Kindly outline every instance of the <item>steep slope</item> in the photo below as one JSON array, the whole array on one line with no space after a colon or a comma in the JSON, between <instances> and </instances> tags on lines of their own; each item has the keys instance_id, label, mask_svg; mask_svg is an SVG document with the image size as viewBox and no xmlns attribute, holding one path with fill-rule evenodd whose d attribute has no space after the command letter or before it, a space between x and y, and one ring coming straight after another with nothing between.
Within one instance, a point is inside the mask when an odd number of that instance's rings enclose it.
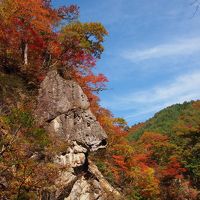
<instances>
[{"instance_id":1,"label":"steep slope","mask_svg":"<svg viewBox=\"0 0 200 200\"><path fill-rule=\"evenodd\" d=\"M150 137L152 133L155 133L169 137L170 144L174 148L172 156L178 158L186 170L184 174L184 177L189 180L192 185L196 188L200 189L200 144L200 101L190 101L192 102L187 102L180 104L173 105L156 113L154 117L145 122L142 126L135 130L134 132L130 131L129 135L129 139L138 141L144 140L144 139L148 133ZM169 158L170 153L166 151L164 152Z\"/></svg>"},{"instance_id":2,"label":"steep slope","mask_svg":"<svg viewBox=\"0 0 200 200\"><path fill-rule=\"evenodd\" d=\"M30 88L20 77L8 74L1 74L0 83L1 104L0 125L0 171L4 173L0 173L0 195L2 199L10 199L15 198L19 199L68 200L85 200L122 199L121 194L108 183L93 162L89 160L89 155L91 151L96 151L102 148L106 148L107 142L107 136L105 132L90 110L90 104L86 96L79 85L75 81L63 79L58 72L55 70L49 72L39 88Z\"/></svg>"}]
</instances>

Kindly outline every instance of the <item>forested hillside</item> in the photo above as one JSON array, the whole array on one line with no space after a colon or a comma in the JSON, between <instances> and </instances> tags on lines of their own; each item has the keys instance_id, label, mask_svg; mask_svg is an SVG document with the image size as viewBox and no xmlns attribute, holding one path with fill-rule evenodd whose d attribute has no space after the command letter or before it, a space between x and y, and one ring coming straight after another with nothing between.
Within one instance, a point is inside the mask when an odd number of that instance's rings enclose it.
<instances>
[{"instance_id":1,"label":"forested hillside","mask_svg":"<svg viewBox=\"0 0 200 200\"><path fill-rule=\"evenodd\" d=\"M148 120L140 126L142 126L142 127L132 131L130 129L130 134L129 136L130 140L136 140L140 138L144 132L149 131L153 131L164 134L169 136L173 136L175 133L174 127L180 120L180 118L184 118L189 115L192 117L193 116L198 116L199 110L193 105L198 104L198 100L195 104L195 102L186 102L182 104L179 104L173 105L162 110L155 114L154 117ZM131 128L134 129L135 125Z\"/></svg>"},{"instance_id":2,"label":"forested hillside","mask_svg":"<svg viewBox=\"0 0 200 200\"><path fill-rule=\"evenodd\" d=\"M200 183L200 159L199 155L200 151L200 136L199 138L200 130L200 101L193 101L191 102L186 102L182 104L176 104L164 109L157 113L153 117L142 124L137 125L130 128L128 137L130 141L137 141L133 143L141 142L146 137L145 141L150 144L150 141L148 141L148 137L150 137L154 140L156 140L153 135L155 134L159 137L168 139L170 149L165 147L159 154L160 160L162 157L162 164L165 159L166 164L171 160L178 160L184 168L182 175L191 185L198 189L200 188L199 181ZM170 169L173 170L168 173L172 175L178 168L179 164ZM151 157L152 161L158 161L158 154Z\"/></svg>"}]
</instances>

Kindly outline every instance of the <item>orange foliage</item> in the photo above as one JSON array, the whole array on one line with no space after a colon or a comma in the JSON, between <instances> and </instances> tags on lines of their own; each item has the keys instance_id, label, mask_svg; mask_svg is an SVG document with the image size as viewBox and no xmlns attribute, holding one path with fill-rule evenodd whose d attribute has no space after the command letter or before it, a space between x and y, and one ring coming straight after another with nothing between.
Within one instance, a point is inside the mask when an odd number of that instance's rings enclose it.
<instances>
[{"instance_id":1,"label":"orange foliage","mask_svg":"<svg viewBox=\"0 0 200 200\"><path fill-rule=\"evenodd\" d=\"M171 157L169 162L165 169L161 170L163 171L161 172L164 178L171 178L182 179L183 177L182 173L186 172L187 171L186 169L182 167L181 163L178 161L176 157Z\"/></svg>"}]
</instances>

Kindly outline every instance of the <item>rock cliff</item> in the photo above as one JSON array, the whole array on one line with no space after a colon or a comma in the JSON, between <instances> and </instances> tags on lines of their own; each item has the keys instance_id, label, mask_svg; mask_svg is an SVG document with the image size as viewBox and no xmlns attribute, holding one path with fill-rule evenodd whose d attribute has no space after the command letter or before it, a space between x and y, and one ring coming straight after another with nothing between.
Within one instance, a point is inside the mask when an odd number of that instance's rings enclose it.
<instances>
[{"instance_id":1,"label":"rock cliff","mask_svg":"<svg viewBox=\"0 0 200 200\"><path fill-rule=\"evenodd\" d=\"M35 112L38 122L46 128L50 134L54 134L60 139L66 141L69 145L67 152L60 152L60 154L56 156L54 162L55 162L68 167L65 171L61 173L59 179L55 180L55 185L50 189L43 192L42 197L43 200L105 200L110 198L115 199L121 199L119 193L107 182L94 164L88 160L88 155L90 151L96 151L101 148L105 148L107 144L107 136L91 111L89 101L79 85L75 82L70 80L64 80L56 70L49 72L45 79L41 84L39 92L37 108Z\"/></svg>"}]
</instances>

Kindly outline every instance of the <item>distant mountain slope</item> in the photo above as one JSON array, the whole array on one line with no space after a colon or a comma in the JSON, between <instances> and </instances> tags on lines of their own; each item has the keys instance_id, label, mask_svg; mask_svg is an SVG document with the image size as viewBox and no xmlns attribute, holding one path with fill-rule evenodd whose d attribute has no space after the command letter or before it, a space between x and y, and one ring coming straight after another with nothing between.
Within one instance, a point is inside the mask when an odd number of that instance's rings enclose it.
<instances>
[{"instance_id":1,"label":"distant mountain slope","mask_svg":"<svg viewBox=\"0 0 200 200\"><path fill-rule=\"evenodd\" d=\"M187 102L181 104L176 104L164 109L157 113L153 117L137 128L131 127L129 134L129 140L135 141L140 141L141 136L145 133L151 134L152 132L168 136L169 140L171 144L176 146L176 150L173 154L174 157L175 153L180 159L182 163L187 170L184 177L187 177L196 188L200 189L200 100L195 101Z\"/></svg>"},{"instance_id":2,"label":"distant mountain slope","mask_svg":"<svg viewBox=\"0 0 200 200\"><path fill-rule=\"evenodd\" d=\"M190 102L186 102L182 104L176 104L168 107L160 111L154 115L155 116L145 122L140 128L137 128L134 132L134 127L139 125L137 125L133 126L130 130L129 135L129 139L132 140L136 140L140 138L143 134L145 132L152 131L168 135L169 136L171 136L175 133L174 128L181 116L185 116L189 114L189 112L191 116L193 112L194 113L200 112L200 110L199 110L193 106L195 105L193 104L200 103L200 101L192 101Z\"/></svg>"}]
</instances>

